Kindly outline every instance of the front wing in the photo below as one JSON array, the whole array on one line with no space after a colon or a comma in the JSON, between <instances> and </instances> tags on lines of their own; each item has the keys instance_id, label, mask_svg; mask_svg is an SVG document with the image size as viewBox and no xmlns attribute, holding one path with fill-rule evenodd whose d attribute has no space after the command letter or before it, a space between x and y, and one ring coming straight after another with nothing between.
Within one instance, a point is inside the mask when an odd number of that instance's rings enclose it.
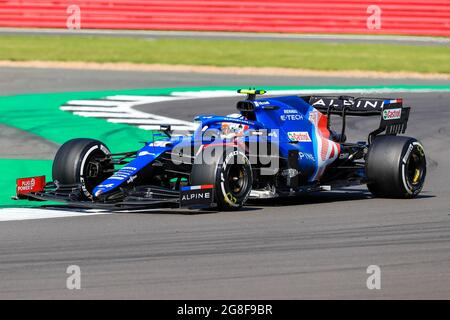
<instances>
[{"instance_id":1,"label":"front wing","mask_svg":"<svg viewBox=\"0 0 450 320\"><path fill-rule=\"evenodd\" d=\"M191 209L206 208L213 208L217 206L214 202L214 185L192 186L182 187L180 191L173 190L158 186L139 186L128 190L122 189L120 194L114 199L113 197L104 199L86 200L80 200L82 195L82 188L81 184L64 185L55 181L46 184L41 190L24 193L19 193L12 199L25 199L33 201L42 201L63 202L65 206L75 208L83 208L113 210L111 211L126 210L153 209L170 208L187 208Z\"/></svg>"}]
</instances>

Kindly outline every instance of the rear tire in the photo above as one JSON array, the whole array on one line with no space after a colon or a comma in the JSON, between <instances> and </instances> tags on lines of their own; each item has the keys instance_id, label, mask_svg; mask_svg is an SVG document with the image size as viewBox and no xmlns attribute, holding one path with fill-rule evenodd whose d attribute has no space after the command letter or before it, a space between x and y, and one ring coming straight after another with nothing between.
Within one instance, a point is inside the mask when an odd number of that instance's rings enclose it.
<instances>
[{"instance_id":1,"label":"rear tire","mask_svg":"<svg viewBox=\"0 0 450 320\"><path fill-rule=\"evenodd\" d=\"M105 170L114 168L114 166L108 162L102 163L96 160L99 158L105 158L111 154L107 146L98 140L82 138L67 141L61 146L57 152L53 162L52 172L53 180L63 184L77 184L81 183L82 187L82 199L93 199L92 189L109 177L112 173L106 173Z\"/></svg>"},{"instance_id":2,"label":"rear tire","mask_svg":"<svg viewBox=\"0 0 450 320\"><path fill-rule=\"evenodd\" d=\"M253 180L251 164L248 158L243 151L237 148L232 149L222 148L217 148L215 154L213 154L212 161L195 161L200 163L194 163L191 173L190 180L190 185L197 185L212 184L215 188L215 199L219 210L228 211L238 210L242 207L249 197L252 187ZM203 156L202 153L198 156Z\"/></svg>"},{"instance_id":3,"label":"rear tire","mask_svg":"<svg viewBox=\"0 0 450 320\"><path fill-rule=\"evenodd\" d=\"M377 136L370 147L366 161L366 173L368 180L367 186L370 192L376 197L399 198L412 198L417 196L421 191L425 182L426 172L426 159L423 146L418 140L409 137L387 136Z\"/></svg>"}]
</instances>

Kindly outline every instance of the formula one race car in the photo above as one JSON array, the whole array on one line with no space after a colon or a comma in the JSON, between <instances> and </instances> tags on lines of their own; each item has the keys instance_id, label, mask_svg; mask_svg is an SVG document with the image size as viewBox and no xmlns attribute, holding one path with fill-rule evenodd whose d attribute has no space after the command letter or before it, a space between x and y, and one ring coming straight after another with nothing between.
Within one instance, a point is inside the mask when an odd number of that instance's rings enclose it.
<instances>
[{"instance_id":1,"label":"formula one race car","mask_svg":"<svg viewBox=\"0 0 450 320\"><path fill-rule=\"evenodd\" d=\"M106 145L97 140L82 138L70 140L60 147L53 162L52 182L45 184L45 176L17 179L17 199L60 201L71 207L119 210L177 207L198 208L214 208L220 210L236 210L243 206L249 198L269 198L289 196L361 184L366 184L370 192L377 197L412 198L418 195L424 184L426 173L426 160L422 144L417 139L397 135L405 132L410 111L410 107L403 107L401 99L357 98L346 96L288 96L256 99L256 95L265 94L264 90L238 90L247 95L246 99L237 103L239 113L227 116L201 115L195 119L199 124L198 129L188 136L178 135L168 126L161 126L161 130L138 151L112 154ZM348 116L381 116L379 128L369 133L367 142L350 143L346 141L346 120ZM342 116L342 128L338 133L331 129L331 117L337 115Z\"/></svg>"}]
</instances>

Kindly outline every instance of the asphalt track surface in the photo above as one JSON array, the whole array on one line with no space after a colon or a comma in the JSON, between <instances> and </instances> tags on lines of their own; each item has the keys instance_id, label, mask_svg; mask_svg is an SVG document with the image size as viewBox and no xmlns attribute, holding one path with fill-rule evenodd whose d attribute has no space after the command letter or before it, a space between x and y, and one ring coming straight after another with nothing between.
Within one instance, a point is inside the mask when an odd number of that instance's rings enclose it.
<instances>
[{"instance_id":1,"label":"asphalt track surface","mask_svg":"<svg viewBox=\"0 0 450 320\"><path fill-rule=\"evenodd\" d=\"M240 212L194 213L187 211L162 211L23 221L0 222L0 298L50 298L77 299L100 298L203 299L309 299L320 298L371 299L390 298L411 299L450 298L450 279L448 275L450 263L450 189L449 185L450 93L407 94L403 97L413 108L407 134L419 138L424 144L428 158L428 177L422 196L413 200L373 199L364 188L315 194L297 199L253 203ZM383 80L304 78L263 78L174 74L117 73L1 69L0 74L11 73L16 75L15 80L0 84L2 93L67 91L89 86L89 90L110 88L179 86L208 84L213 85L240 84L248 80L251 85L278 84L342 84L387 83ZM217 112L221 114L234 112L234 98L212 100L186 101L180 104L143 106L144 110L161 111L187 119L193 114ZM66 268L73 264L81 266L81 290L66 290ZM363 139L374 124L368 120L357 119L349 123L349 136ZM381 269L381 290L368 290L366 285L368 265L378 265ZM51 77L56 80L35 82L36 78Z\"/></svg>"}]
</instances>

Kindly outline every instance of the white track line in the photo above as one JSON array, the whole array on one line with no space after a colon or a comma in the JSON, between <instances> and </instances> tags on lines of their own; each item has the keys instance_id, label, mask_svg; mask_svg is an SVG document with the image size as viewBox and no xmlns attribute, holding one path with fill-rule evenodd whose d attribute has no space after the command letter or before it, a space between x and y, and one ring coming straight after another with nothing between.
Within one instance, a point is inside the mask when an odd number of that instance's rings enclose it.
<instances>
[{"instance_id":1,"label":"white track line","mask_svg":"<svg viewBox=\"0 0 450 320\"><path fill-rule=\"evenodd\" d=\"M131 96L125 95L116 95L114 96L107 96L106 99L111 100L116 100L119 104L123 101L132 103L136 102L139 104L143 104L160 102L178 100L176 97L172 96L143 96L129 95Z\"/></svg>"},{"instance_id":2,"label":"white track line","mask_svg":"<svg viewBox=\"0 0 450 320\"><path fill-rule=\"evenodd\" d=\"M130 102L139 102L140 104L145 103L151 103L169 101L175 100L173 96L149 96L129 95L115 95L111 96L107 96L106 99L119 101Z\"/></svg>"},{"instance_id":3,"label":"white track line","mask_svg":"<svg viewBox=\"0 0 450 320\"><path fill-rule=\"evenodd\" d=\"M157 118L151 119L145 118L147 119L137 119L134 118L130 119L108 119L109 122L116 123L120 123L144 125L149 124L149 125L166 124L180 125L191 126L191 128L193 124L186 121L185 121L174 119L166 118L168 119L161 119Z\"/></svg>"},{"instance_id":4,"label":"white track line","mask_svg":"<svg viewBox=\"0 0 450 320\"><path fill-rule=\"evenodd\" d=\"M115 214L112 212L96 210L76 211L68 209L66 210L52 209L30 208L4 208L0 210L0 222L11 221L33 220L40 219L60 218L85 216L102 215Z\"/></svg>"},{"instance_id":5,"label":"white track line","mask_svg":"<svg viewBox=\"0 0 450 320\"><path fill-rule=\"evenodd\" d=\"M100 112L102 111L112 113L120 112L123 113L123 111L117 107L104 107L84 106L61 106L60 109L64 111L74 111L93 112Z\"/></svg>"},{"instance_id":6,"label":"white track line","mask_svg":"<svg viewBox=\"0 0 450 320\"><path fill-rule=\"evenodd\" d=\"M67 105L84 106L95 106L112 107L116 107L116 106L121 103L117 101L103 100L71 100L66 103Z\"/></svg>"},{"instance_id":7,"label":"white track line","mask_svg":"<svg viewBox=\"0 0 450 320\"><path fill-rule=\"evenodd\" d=\"M194 130L191 126L173 125L172 127L173 133L170 135L175 136L184 136L191 135L193 130ZM160 125L138 125L139 128L145 130L149 130L147 131L154 130L152 131L160 130Z\"/></svg>"},{"instance_id":8,"label":"white track line","mask_svg":"<svg viewBox=\"0 0 450 320\"><path fill-rule=\"evenodd\" d=\"M152 114L133 109L133 107L140 105L161 102L188 99L184 97L168 96L139 96L116 95L106 97L105 100L73 100L69 101L64 105L60 107L61 110L71 112L75 115L86 117L103 118L107 121L113 123L119 123L135 125L144 130L158 130L160 124L165 124L173 126L180 130L188 130L193 131L198 126L192 122ZM196 98L194 95L192 98Z\"/></svg>"},{"instance_id":9,"label":"white track line","mask_svg":"<svg viewBox=\"0 0 450 320\"><path fill-rule=\"evenodd\" d=\"M82 112L77 111L73 114L85 117L108 118L108 120L111 118L128 119L132 119L137 117L133 114L128 113L119 111L119 110L114 111L116 112L94 112L96 111ZM146 119L151 117L149 115ZM144 118L140 118L138 119L142 119Z\"/></svg>"}]
</instances>

